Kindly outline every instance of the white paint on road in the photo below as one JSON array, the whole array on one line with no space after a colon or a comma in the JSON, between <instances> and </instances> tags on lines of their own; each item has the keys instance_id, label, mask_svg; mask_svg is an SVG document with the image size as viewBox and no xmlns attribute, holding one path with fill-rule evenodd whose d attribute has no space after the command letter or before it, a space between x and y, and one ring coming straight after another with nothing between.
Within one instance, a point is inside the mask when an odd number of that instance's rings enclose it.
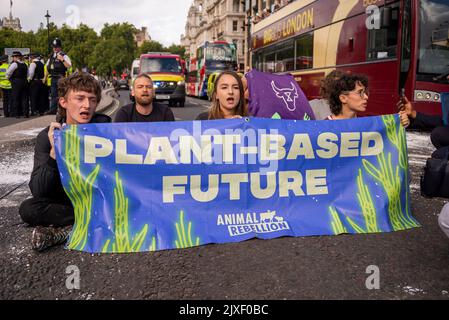
<instances>
[{"instance_id":1,"label":"white paint on road","mask_svg":"<svg viewBox=\"0 0 449 320\"><path fill-rule=\"evenodd\" d=\"M16 131L16 133L20 135L27 136L35 137L45 128L40 127L36 127L38 128L34 128L27 130Z\"/></svg>"},{"instance_id":2,"label":"white paint on road","mask_svg":"<svg viewBox=\"0 0 449 320\"><path fill-rule=\"evenodd\" d=\"M418 288L414 288L410 286L406 286L404 287L403 288L404 292L413 296L419 294L425 294L427 293L423 290Z\"/></svg>"},{"instance_id":3,"label":"white paint on road","mask_svg":"<svg viewBox=\"0 0 449 320\"><path fill-rule=\"evenodd\" d=\"M1 173L0 186L17 185L29 179L32 170L33 164L33 157L34 153L32 151L24 152L23 151L17 153L12 156L8 156L3 157L0 163L0 171Z\"/></svg>"}]
</instances>

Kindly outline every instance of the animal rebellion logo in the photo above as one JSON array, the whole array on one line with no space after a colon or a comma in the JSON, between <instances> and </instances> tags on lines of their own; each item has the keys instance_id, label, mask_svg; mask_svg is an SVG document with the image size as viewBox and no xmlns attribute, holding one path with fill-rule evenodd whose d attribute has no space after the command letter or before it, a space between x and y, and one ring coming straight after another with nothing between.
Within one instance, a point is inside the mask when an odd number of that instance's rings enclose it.
<instances>
[{"instance_id":1,"label":"animal rebellion logo","mask_svg":"<svg viewBox=\"0 0 449 320\"><path fill-rule=\"evenodd\" d=\"M252 233L270 233L290 229L289 224L285 221L283 217L276 216L276 211L269 210L260 214L254 213L249 213L229 214L219 215L217 221L217 226L223 225L228 227L229 234L232 236L237 236Z\"/></svg>"},{"instance_id":2,"label":"animal rebellion logo","mask_svg":"<svg viewBox=\"0 0 449 320\"><path fill-rule=\"evenodd\" d=\"M296 110L296 99L299 97L297 89L294 83L291 82L291 88L278 88L275 83L274 81L271 82L272 88L273 90L276 95L276 97L283 100L288 110L292 112Z\"/></svg>"}]
</instances>

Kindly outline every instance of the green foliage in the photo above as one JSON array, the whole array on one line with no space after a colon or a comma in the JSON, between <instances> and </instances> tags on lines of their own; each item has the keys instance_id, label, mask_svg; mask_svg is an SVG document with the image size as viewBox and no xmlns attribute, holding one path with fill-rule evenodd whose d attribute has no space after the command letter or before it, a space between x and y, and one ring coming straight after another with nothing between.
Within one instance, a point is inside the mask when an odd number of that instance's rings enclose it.
<instances>
[{"instance_id":1,"label":"green foliage","mask_svg":"<svg viewBox=\"0 0 449 320\"><path fill-rule=\"evenodd\" d=\"M180 213L180 217L179 222L176 223L176 228L178 239L179 240L175 240L175 242L176 248L180 249L183 248L187 248L200 245L200 239L198 236L196 239L195 245L192 240L192 238L191 231L192 233L192 222L189 222L187 231L186 229L184 219L184 213L182 210Z\"/></svg>"},{"instance_id":2,"label":"green foliage","mask_svg":"<svg viewBox=\"0 0 449 320\"><path fill-rule=\"evenodd\" d=\"M184 59L185 59L185 47L181 45L172 44L172 45L167 48L166 50L174 54L178 54L179 55Z\"/></svg>"},{"instance_id":3,"label":"green foliage","mask_svg":"<svg viewBox=\"0 0 449 320\"><path fill-rule=\"evenodd\" d=\"M80 139L77 133L77 126L71 126L65 136L65 153L68 172L70 177L69 188L66 192L74 207L75 223L72 234L67 248L74 250L83 250L87 242L88 228L91 218L93 190L93 186L100 169L100 165L97 165L93 171L85 179L80 170Z\"/></svg>"},{"instance_id":4,"label":"green foliage","mask_svg":"<svg viewBox=\"0 0 449 320\"><path fill-rule=\"evenodd\" d=\"M137 30L133 24L125 23L105 24L99 35L91 28L84 24L80 24L79 28L72 28L66 25L59 28L53 23L50 23L50 41L56 37L60 38L63 43L63 51L70 56L74 70L86 67L91 68L95 68L98 75L105 76L110 76L115 69L119 74L125 69L130 69L133 60L138 57L143 53L150 52L171 52L185 57L185 49L183 46L174 44L167 48L157 41L147 41L138 49L136 45L134 36ZM4 48L29 48L33 52L39 52L46 56L49 54L49 49L47 27L40 28L35 32L19 32L8 28L0 29L0 52L4 52Z\"/></svg>"},{"instance_id":5,"label":"green foliage","mask_svg":"<svg viewBox=\"0 0 449 320\"><path fill-rule=\"evenodd\" d=\"M150 52L164 52L169 50L167 49L165 49L163 45L160 43L156 41L145 41L138 50L138 55L144 54Z\"/></svg>"}]
</instances>

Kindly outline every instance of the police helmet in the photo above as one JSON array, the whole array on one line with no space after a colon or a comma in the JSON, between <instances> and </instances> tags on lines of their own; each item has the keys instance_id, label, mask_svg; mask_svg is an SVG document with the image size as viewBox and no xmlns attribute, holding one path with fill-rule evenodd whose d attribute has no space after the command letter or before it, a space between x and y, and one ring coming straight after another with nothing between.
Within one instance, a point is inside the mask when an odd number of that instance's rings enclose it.
<instances>
[{"instance_id":1,"label":"police helmet","mask_svg":"<svg viewBox=\"0 0 449 320\"><path fill-rule=\"evenodd\" d=\"M62 48L62 42L59 38L55 38L52 43L53 48Z\"/></svg>"}]
</instances>

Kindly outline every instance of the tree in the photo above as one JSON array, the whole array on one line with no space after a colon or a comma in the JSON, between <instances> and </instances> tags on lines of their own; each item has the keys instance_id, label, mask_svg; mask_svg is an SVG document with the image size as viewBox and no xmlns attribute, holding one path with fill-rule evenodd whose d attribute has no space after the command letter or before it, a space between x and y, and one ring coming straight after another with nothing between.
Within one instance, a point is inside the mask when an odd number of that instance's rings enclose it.
<instances>
[{"instance_id":1,"label":"tree","mask_svg":"<svg viewBox=\"0 0 449 320\"><path fill-rule=\"evenodd\" d=\"M144 54L150 52L164 52L165 50L164 46L160 43L156 41L145 41L138 50L139 54L139 55Z\"/></svg>"},{"instance_id":2,"label":"tree","mask_svg":"<svg viewBox=\"0 0 449 320\"><path fill-rule=\"evenodd\" d=\"M181 56L183 60L184 58L185 60L185 47L181 45L172 44L171 46L167 48L168 51L174 54L177 54Z\"/></svg>"}]
</instances>

